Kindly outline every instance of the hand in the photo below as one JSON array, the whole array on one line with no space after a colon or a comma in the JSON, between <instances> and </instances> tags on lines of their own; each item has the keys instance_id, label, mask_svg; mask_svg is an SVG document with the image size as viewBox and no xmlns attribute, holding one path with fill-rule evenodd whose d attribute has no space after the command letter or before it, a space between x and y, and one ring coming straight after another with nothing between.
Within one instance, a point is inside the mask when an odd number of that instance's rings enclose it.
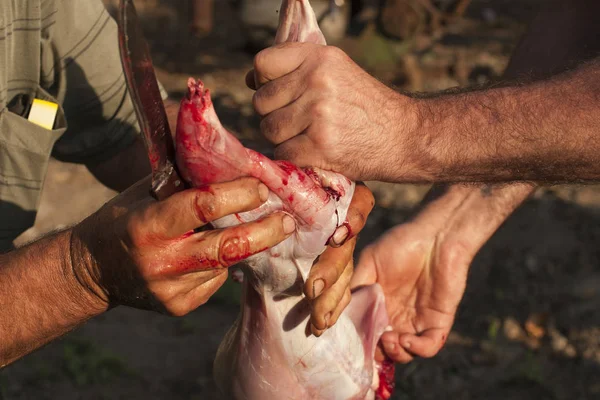
<instances>
[{"instance_id":1,"label":"hand","mask_svg":"<svg viewBox=\"0 0 600 400\"><path fill-rule=\"evenodd\" d=\"M406 163L410 158L409 146L401 146L408 138L398 136L398 132L408 127L413 115L407 109L410 100L382 84L363 70L338 48L306 43L284 43L264 50L257 54L254 64L255 69L247 75L247 85L257 90L253 98L254 107L261 118L261 132L276 146L275 157L288 160L302 167L312 166L341 173L354 180L389 180L389 165Z\"/></svg>"},{"instance_id":2,"label":"hand","mask_svg":"<svg viewBox=\"0 0 600 400\"><path fill-rule=\"evenodd\" d=\"M79 281L96 296L100 303L112 306L123 305L159 311L178 316L184 315L206 302L226 280L229 266L284 240L296 229L293 219L283 213L276 213L261 220L222 230L193 231L223 216L255 209L267 199L268 189L257 180L246 178L227 183L215 184L174 194L166 200L158 202L149 196L150 179L146 178L114 199L89 218L73 229L71 251L74 271Z\"/></svg>"},{"instance_id":3,"label":"hand","mask_svg":"<svg viewBox=\"0 0 600 400\"><path fill-rule=\"evenodd\" d=\"M363 184L357 184L354 195L347 214L348 226L344 225L338 228L330 240L330 246L319 258L311 270L308 278L304 286L304 293L311 303L310 331L316 336L320 336L327 329L333 326L350 301L351 297L350 288L350 282L354 268L353 255L358 233L362 230L374 205L374 197L370 190Z\"/></svg>"},{"instance_id":4,"label":"hand","mask_svg":"<svg viewBox=\"0 0 600 400\"><path fill-rule=\"evenodd\" d=\"M362 252L352 282L352 288L377 283L382 286L386 299L387 310L393 330L382 335L380 344L387 355L395 361L401 363L410 362L414 356L429 357L435 356L443 346L454 321L457 308L464 293L469 266L474 256L465 245L443 230L438 228L440 222L420 216L415 221L395 227ZM380 348L376 357L380 362L384 358Z\"/></svg>"}]
</instances>

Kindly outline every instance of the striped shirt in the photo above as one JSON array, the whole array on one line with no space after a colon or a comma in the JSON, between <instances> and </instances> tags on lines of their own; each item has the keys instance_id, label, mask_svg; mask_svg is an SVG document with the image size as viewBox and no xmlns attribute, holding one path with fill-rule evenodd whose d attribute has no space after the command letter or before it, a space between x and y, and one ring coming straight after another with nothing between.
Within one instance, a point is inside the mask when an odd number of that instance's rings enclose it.
<instances>
[{"instance_id":1,"label":"striped shirt","mask_svg":"<svg viewBox=\"0 0 600 400\"><path fill-rule=\"evenodd\" d=\"M87 163L107 160L133 142L139 130L134 110L128 95L119 55L116 23L106 11L101 0L0 0L0 251L10 249L15 238L33 225L50 156L66 162ZM47 130L31 123L19 114L18 100L24 96L52 101L60 105L55 130Z\"/></svg>"}]
</instances>

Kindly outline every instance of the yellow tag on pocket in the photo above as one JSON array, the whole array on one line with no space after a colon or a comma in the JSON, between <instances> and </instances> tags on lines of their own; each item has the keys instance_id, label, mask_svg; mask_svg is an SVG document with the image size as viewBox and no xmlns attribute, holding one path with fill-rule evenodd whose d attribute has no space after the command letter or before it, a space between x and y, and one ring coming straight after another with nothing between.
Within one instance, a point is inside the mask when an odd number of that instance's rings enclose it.
<instances>
[{"instance_id":1,"label":"yellow tag on pocket","mask_svg":"<svg viewBox=\"0 0 600 400\"><path fill-rule=\"evenodd\" d=\"M38 99L34 99L32 104L28 118L29 121L46 129L52 130L54 125L58 110L58 104L51 102Z\"/></svg>"}]
</instances>

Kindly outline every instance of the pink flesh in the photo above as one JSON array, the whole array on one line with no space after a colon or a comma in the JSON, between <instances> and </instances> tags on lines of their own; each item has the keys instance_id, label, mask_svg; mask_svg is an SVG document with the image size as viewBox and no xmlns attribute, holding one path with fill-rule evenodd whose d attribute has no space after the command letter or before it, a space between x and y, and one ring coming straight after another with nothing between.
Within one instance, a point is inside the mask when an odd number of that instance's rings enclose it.
<instances>
[{"instance_id":1,"label":"pink flesh","mask_svg":"<svg viewBox=\"0 0 600 400\"><path fill-rule=\"evenodd\" d=\"M293 236L273 248L249 258L244 265L244 288L241 314L221 344L215 362L215 378L224 395L237 399L360 399L389 398L389 366L386 372L374 362L375 346L388 323L383 294L379 285L363 288L353 294L351 303L335 325L318 338L306 334L310 310L301 290L315 259L325 250L325 245L336 228L345 222L347 210L354 192L354 184L342 175L314 169L302 170L287 162L275 162L245 147L221 125L212 104L209 93L201 83L190 79L188 96L182 101L178 122L176 142L178 166L184 178L194 186L231 180L244 176L253 176L265 183L271 191L269 199L259 209L218 220L213 224L220 228L255 220L278 210L283 210L296 218L298 229ZM280 27L275 41L308 41L324 44L315 16L307 0L283 0L281 8ZM385 377L386 382L380 382L379 376Z\"/></svg>"}]
</instances>

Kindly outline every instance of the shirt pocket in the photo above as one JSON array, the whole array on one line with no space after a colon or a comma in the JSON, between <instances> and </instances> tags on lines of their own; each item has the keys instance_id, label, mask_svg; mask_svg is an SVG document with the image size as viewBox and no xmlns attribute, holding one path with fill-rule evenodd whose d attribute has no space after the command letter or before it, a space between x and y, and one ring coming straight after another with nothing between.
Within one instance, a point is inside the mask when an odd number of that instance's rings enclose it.
<instances>
[{"instance_id":1,"label":"shirt pocket","mask_svg":"<svg viewBox=\"0 0 600 400\"><path fill-rule=\"evenodd\" d=\"M67 126L63 110L59 103L54 129L50 130L43 128L12 112L5 108L0 114L0 248L5 247L7 242L11 242L19 235L33 225L40 200L41 191L46 174L49 160L54 144L65 131ZM36 98L57 103L57 101L39 86L35 91Z\"/></svg>"}]
</instances>

